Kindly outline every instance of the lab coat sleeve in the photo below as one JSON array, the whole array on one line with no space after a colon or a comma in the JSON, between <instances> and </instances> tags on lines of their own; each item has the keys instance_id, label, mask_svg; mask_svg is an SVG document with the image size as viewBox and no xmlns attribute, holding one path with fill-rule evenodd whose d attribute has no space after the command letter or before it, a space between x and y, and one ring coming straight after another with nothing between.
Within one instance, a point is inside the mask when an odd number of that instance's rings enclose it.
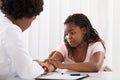
<instances>
[{"instance_id":1,"label":"lab coat sleeve","mask_svg":"<svg viewBox=\"0 0 120 80\"><path fill-rule=\"evenodd\" d=\"M45 71L43 69L37 62L33 61L32 57L28 53L26 50L25 46L22 39L22 33L21 31L16 29L17 28L13 29L9 28L11 29L8 29L6 34L3 36L5 36L4 39L3 44L5 48L5 50L7 54L10 58L14 66L16 73L22 78L30 79L34 78L38 76Z\"/></svg>"}]
</instances>

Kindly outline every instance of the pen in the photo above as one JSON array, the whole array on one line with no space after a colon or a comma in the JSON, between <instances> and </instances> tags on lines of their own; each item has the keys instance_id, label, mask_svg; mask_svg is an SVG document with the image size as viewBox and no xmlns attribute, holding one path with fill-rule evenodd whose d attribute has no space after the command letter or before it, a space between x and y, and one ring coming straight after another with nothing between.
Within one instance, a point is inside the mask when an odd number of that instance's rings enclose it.
<instances>
[{"instance_id":1,"label":"pen","mask_svg":"<svg viewBox=\"0 0 120 80\"><path fill-rule=\"evenodd\" d=\"M68 75L72 76L80 76L80 74L78 73L73 73ZM64 75L64 73L61 73L61 75Z\"/></svg>"},{"instance_id":2,"label":"pen","mask_svg":"<svg viewBox=\"0 0 120 80\"><path fill-rule=\"evenodd\" d=\"M70 76L80 76L80 74L78 73L72 73L74 74L70 74Z\"/></svg>"}]
</instances>

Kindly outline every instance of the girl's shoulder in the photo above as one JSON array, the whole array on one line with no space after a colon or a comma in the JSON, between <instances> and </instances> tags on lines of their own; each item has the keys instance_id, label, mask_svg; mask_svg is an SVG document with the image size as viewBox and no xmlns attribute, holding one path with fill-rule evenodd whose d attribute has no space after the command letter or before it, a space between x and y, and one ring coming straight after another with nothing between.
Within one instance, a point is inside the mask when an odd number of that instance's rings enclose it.
<instances>
[{"instance_id":1,"label":"girl's shoulder","mask_svg":"<svg viewBox=\"0 0 120 80\"><path fill-rule=\"evenodd\" d=\"M89 43L88 50L93 53L100 51L105 52L105 50L101 42L95 42L93 43Z\"/></svg>"},{"instance_id":2,"label":"girl's shoulder","mask_svg":"<svg viewBox=\"0 0 120 80\"><path fill-rule=\"evenodd\" d=\"M92 43L89 43L89 47L93 47L98 46L103 44L99 41L96 42Z\"/></svg>"}]
</instances>

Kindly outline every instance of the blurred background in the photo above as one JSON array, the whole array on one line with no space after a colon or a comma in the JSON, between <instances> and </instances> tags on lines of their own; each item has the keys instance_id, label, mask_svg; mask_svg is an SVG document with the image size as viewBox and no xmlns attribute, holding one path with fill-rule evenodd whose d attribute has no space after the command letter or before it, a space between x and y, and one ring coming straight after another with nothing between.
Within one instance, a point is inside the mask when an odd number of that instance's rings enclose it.
<instances>
[{"instance_id":1,"label":"blurred background","mask_svg":"<svg viewBox=\"0 0 120 80\"><path fill-rule=\"evenodd\" d=\"M24 39L26 46L33 58L38 58L36 59L44 60L48 56L50 52L57 48L63 40L64 28L64 22L67 17L75 13L82 13L86 15L89 19L91 22L93 26L99 33L99 34L101 37L105 42L106 48L107 48L106 57L105 63L112 69L112 57L114 57L114 62L113 64L115 67L113 71L120 71L118 64L119 66L120 64L119 60L120 54L119 50L120 48L120 23L120 0L44 0L44 9L43 11L32 24L30 28L24 32L23 37L24 35ZM0 19L4 16L0 11Z\"/></svg>"}]
</instances>

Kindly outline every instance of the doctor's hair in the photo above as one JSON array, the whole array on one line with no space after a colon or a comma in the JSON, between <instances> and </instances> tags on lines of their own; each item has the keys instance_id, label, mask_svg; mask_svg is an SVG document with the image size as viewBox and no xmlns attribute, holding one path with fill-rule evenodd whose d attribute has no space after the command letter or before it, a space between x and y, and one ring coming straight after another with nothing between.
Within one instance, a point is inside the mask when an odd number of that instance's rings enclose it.
<instances>
[{"instance_id":1,"label":"doctor's hair","mask_svg":"<svg viewBox=\"0 0 120 80\"><path fill-rule=\"evenodd\" d=\"M64 23L64 25L69 24L70 23L75 25L79 27L80 28L85 28L86 29L86 33L83 38L84 42L88 43L86 44L97 42L97 41L101 42L104 48L105 49L106 49L104 43L104 42L100 37L98 33L93 27L91 23L87 17L88 16L84 16L86 15L79 13L81 14L78 13L68 16ZM72 49L75 49L71 47L65 37L67 36L64 34L64 41L69 53L73 53L72 52ZM73 56L71 54L69 55Z\"/></svg>"},{"instance_id":2,"label":"doctor's hair","mask_svg":"<svg viewBox=\"0 0 120 80\"><path fill-rule=\"evenodd\" d=\"M1 10L6 16L10 16L14 18L15 19L19 19L24 17L28 18L32 18L31 17L39 15L41 11L42 13L43 9L43 3L44 5L43 0L0 0L1 3L0 8Z\"/></svg>"}]
</instances>

